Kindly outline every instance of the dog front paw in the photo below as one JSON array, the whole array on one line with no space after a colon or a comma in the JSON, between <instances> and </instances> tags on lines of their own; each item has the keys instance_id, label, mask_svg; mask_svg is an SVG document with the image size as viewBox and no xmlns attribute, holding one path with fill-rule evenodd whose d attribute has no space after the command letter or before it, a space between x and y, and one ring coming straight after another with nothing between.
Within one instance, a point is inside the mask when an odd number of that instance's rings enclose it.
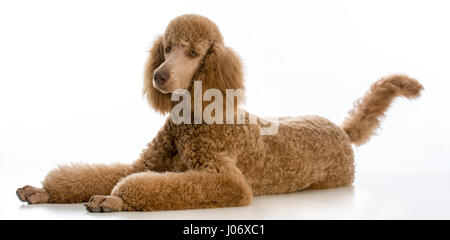
<instances>
[{"instance_id":1,"label":"dog front paw","mask_svg":"<svg viewBox=\"0 0 450 240\"><path fill-rule=\"evenodd\" d=\"M16 190L16 194L21 201L23 202L27 202L28 204L47 203L49 199L49 195L47 191L46 190L42 188L38 188L27 185L25 186Z\"/></svg>"},{"instance_id":2,"label":"dog front paw","mask_svg":"<svg viewBox=\"0 0 450 240\"><path fill-rule=\"evenodd\" d=\"M92 212L112 212L121 211L123 206L123 201L120 197L114 196L95 195L91 197L91 198L85 205L87 211Z\"/></svg>"}]
</instances>

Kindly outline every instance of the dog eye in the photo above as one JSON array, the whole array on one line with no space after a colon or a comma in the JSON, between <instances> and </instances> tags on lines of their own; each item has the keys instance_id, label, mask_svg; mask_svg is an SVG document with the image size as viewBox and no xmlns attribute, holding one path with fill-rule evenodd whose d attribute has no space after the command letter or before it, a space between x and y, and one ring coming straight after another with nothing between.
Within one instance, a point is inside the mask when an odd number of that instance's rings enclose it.
<instances>
[{"instance_id":1,"label":"dog eye","mask_svg":"<svg viewBox=\"0 0 450 240\"><path fill-rule=\"evenodd\" d=\"M198 55L198 53L193 50L191 50L190 55L190 56L194 57Z\"/></svg>"},{"instance_id":2,"label":"dog eye","mask_svg":"<svg viewBox=\"0 0 450 240\"><path fill-rule=\"evenodd\" d=\"M171 49L170 45L169 47L166 47L165 51L167 52L165 53L170 53Z\"/></svg>"}]
</instances>

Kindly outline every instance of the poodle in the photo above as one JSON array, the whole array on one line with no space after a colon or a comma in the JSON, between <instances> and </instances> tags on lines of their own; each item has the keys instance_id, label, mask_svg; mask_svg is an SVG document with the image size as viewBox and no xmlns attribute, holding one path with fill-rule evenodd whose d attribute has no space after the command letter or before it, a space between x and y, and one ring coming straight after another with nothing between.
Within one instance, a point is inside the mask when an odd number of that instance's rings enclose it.
<instances>
[{"instance_id":1,"label":"poodle","mask_svg":"<svg viewBox=\"0 0 450 240\"><path fill-rule=\"evenodd\" d=\"M240 101L232 102L231 112L244 111L244 124L174 123L171 111L178 103L171 100L172 94L182 89L194 96L194 81L201 81L203 94L208 89L216 89L225 95L227 89L244 89L242 66L240 59L235 52L224 44L223 38L216 24L202 16L190 14L179 16L171 21L163 35L158 37L151 48L145 68L143 92L152 108L162 114L170 113L164 125L137 160L129 164L79 164L63 165L49 172L39 189L28 185L18 189L16 193L20 200L30 204L45 203L84 203L87 211L96 212L129 211L146 211L227 207L251 205L253 196L294 192L306 189L324 189L347 186L354 181L354 156L352 144L359 145L366 143L378 127L381 119L395 97L400 96L412 99L418 97L423 88L417 80L404 75L389 75L375 82L364 96L356 102L355 107L339 127L323 117L315 116L287 117L278 119L278 130L276 134L268 135L261 134L261 129L268 123L259 117L256 123L249 122L255 116L242 110ZM198 108L205 110L207 103L203 102ZM235 99L227 95L226 102ZM220 115L220 110L214 113Z\"/></svg>"}]
</instances>

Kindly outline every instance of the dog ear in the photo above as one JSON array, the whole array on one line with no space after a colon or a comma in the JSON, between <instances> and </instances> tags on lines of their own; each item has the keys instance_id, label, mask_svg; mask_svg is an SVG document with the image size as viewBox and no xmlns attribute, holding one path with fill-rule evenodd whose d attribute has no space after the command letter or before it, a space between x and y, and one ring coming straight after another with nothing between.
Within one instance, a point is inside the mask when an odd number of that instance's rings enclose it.
<instances>
[{"instance_id":1,"label":"dog ear","mask_svg":"<svg viewBox=\"0 0 450 240\"><path fill-rule=\"evenodd\" d=\"M227 47L222 44L213 44L210 48L204 60L204 63L200 71L200 72L204 73L200 76L203 86L204 89L208 89L213 88L218 89L224 93L226 89L244 89L243 79L242 64L237 54L231 49Z\"/></svg>"},{"instance_id":2,"label":"dog ear","mask_svg":"<svg viewBox=\"0 0 450 240\"><path fill-rule=\"evenodd\" d=\"M229 89L236 90L241 89L241 97L239 98L239 102L243 102L245 98L244 93L244 87L242 65L240 58L233 50L223 45L223 43L213 43L205 57L204 62L194 78L193 81L202 81L202 87L203 93L209 89L217 89L221 91L223 96L226 97L226 90ZM234 100L235 104L235 108L238 101ZM224 102L231 100L227 98ZM204 103L204 107L209 103Z\"/></svg>"},{"instance_id":3,"label":"dog ear","mask_svg":"<svg viewBox=\"0 0 450 240\"><path fill-rule=\"evenodd\" d=\"M159 36L153 44L153 45L149 52L149 56L145 66L144 77L144 84L143 93L146 97L151 107L152 107L158 112L162 114L170 112L171 108L170 94L164 94L159 91L153 87L153 75L155 70L165 61L162 42L163 42L163 37Z\"/></svg>"}]
</instances>

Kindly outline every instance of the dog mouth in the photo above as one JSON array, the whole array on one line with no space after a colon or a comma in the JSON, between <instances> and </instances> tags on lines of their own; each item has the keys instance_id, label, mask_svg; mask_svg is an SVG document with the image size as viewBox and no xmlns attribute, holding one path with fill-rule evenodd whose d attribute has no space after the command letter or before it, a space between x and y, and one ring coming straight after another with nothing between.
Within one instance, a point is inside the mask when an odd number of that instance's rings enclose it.
<instances>
[{"instance_id":1,"label":"dog mouth","mask_svg":"<svg viewBox=\"0 0 450 240\"><path fill-rule=\"evenodd\" d=\"M166 88L159 86L155 86L155 88L159 91L164 94L169 94L182 95L186 93L187 89L182 88L178 88L174 90L170 90Z\"/></svg>"},{"instance_id":2,"label":"dog mouth","mask_svg":"<svg viewBox=\"0 0 450 240\"><path fill-rule=\"evenodd\" d=\"M153 87L157 89L160 92L164 94L171 94L182 95L186 93L186 91L189 91L190 87L186 88L181 88L171 89L163 85L157 84L154 80L153 83Z\"/></svg>"},{"instance_id":3,"label":"dog mouth","mask_svg":"<svg viewBox=\"0 0 450 240\"><path fill-rule=\"evenodd\" d=\"M157 84L153 81L153 87L154 87L159 91L164 94L167 94L172 92L172 91L165 87Z\"/></svg>"}]
</instances>

